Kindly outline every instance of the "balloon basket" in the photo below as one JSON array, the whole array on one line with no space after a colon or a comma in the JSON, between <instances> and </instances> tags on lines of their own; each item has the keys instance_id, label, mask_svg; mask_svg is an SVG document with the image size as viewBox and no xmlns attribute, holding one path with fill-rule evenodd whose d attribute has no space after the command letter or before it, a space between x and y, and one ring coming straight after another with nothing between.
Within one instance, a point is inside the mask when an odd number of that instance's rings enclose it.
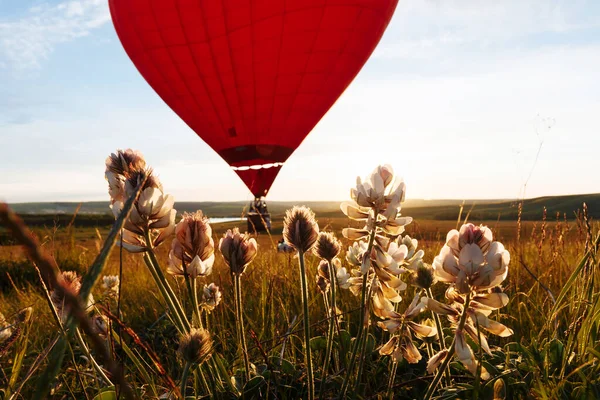
<instances>
[{"instance_id":1,"label":"balloon basket","mask_svg":"<svg viewBox=\"0 0 600 400\"><path fill-rule=\"evenodd\" d=\"M247 216L247 228L248 232L253 233L257 233L270 231L271 227L271 218L270 213L248 213Z\"/></svg>"}]
</instances>

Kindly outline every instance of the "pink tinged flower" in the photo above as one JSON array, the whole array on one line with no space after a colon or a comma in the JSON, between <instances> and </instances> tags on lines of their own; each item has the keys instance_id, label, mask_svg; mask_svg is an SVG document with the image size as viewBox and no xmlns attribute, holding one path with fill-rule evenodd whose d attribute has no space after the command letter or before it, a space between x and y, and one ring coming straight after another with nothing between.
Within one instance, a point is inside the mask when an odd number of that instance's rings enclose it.
<instances>
[{"instance_id":1,"label":"pink tinged flower","mask_svg":"<svg viewBox=\"0 0 600 400\"><path fill-rule=\"evenodd\" d=\"M144 252L148 250L144 238L131 232L132 231L125 230L124 229L120 240L118 240L116 245L122 247L129 252L133 253L137 253Z\"/></svg>"},{"instance_id":2,"label":"pink tinged flower","mask_svg":"<svg viewBox=\"0 0 600 400\"><path fill-rule=\"evenodd\" d=\"M340 207L342 212L351 219L361 221L365 220L370 216L368 208L361 207L357 204L353 202L346 201L341 203Z\"/></svg>"},{"instance_id":3,"label":"pink tinged flower","mask_svg":"<svg viewBox=\"0 0 600 400\"><path fill-rule=\"evenodd\" d=\"M442 350L430 358L428 362L427 363L427 371L429 374L433 374L437 368L441 365L446 358L448 354L448 350Z\"/></svg>"},{"instance_id":4,"label":"pink tinged flower","mask_svg":"<svg viewBox=\"0 0 600 400\"><path fill-rule=\"evenodd\" d=\"M423 337L433 337L437 335L437 329L434 327L428 325L420 324L411 321L407 321L406 323L408 328L409 328L414 332L419 335Z\"/></svg>"},{"instance_id":5,"label":"pink tinged flower","mask_svg":"<svg viewBox=\"0 0 600 400\"><path fill-rule=\"evenodd\" d=\"M489 246L493 238L492 232L488 227L484 226L476 226L469 223L462 226L460 230L459 241L459 245L461 248L468 244L474 244L481 248L482 252L487 252Z\"/></svg>"},{"instance_id":6,"label":"pink tinged flower","mask_svg":"<svg viewBox=\"0 0 600 400\"><path fill-rule=\"evenodd\" d=\"M511 329L500 323L492 320L488 318L484 314L480 313L476 313L476 318L478 323L480 327L493 334L502 337L506 337L510 336L514 333Z\"/></svg>"},{"instance_id":7,"label":"pink tinged flower","mask_svg":"<svg viewBox=\"0 0 600 400\"><path fill-rule=\"evenodd\" d=\"M336 275L338 286L343 289L349 289L351 284L349 280L350 280L351 276L344 267L342 267L337 269Z\"/></svg>"},{"instance_id":8,"label":"pink tinged flower","mask_svg":"<svg viewBox=\"0 0 600 400\"><path fill-rule=\"evenodd\" d=\"M458 265L458 261L454 255L451 248L446 245L441 250L439 255L434 258L433 266L434 272L438 280L443 282L454 283L458 274L460 270Z\"/></svg>"},{"instance_id":9,"label":"pink tinged flower","mask_svg":"<svg viewBox=\"0 0 600 400\"><path fill-rule=\"evenodd\" d=\"M201 260L199 256L196 255L192 261L187 267L187 272L190 276L190 277L194 279L198 277L205 277L211 274L214 261L214 253L205 260Z\"/></svg>"},{"instance_id":10,"label":"pink tinged flower","mask_svg":"<svg viewBox=\"0 0 600 400\"><path fill-rule=\"evenodd\" d=\"M405 317L408 318L413 318L421 312L426 308L426 305L417 293L413 298L412 302L411 303L407 308L404 313Z\"/></svg>"},{"instance_id":11,"label":"pink tinged flower","mask_svg":"<svg viewBox=\"0 0 600 400\"><path fill-rule=\"evenodd\" d=\"M409 224L413 221L412 217L395 217L386 220L382 227L386 233L390 235L395 236L402 234L405 230L405 226Z\"/></svg>"},{"instance_id":12,"label":"pink tinged flower","mask_svg":"<svg viewBox=\"0 0 600 400\"><path fill-rule=\"evenodd\" d=\"M422 297L421 300L427 307L430 310L438 314L443 315L447 315L451 316L452 315L456 316L460 314L456 309L448 305L441 303L436 300L425 297Z\"/></svg>"},{"instance_id":13,"label":"pink tinged flower","mask_svg":"<svg viewBox=\"0 0 600 400\"><path fill-rule=\"evenodd\" d=\"M354 241L358 240L363 239L369 236L370 233L371 232L365 229L348 228L344 228L342 231L343 236L348 239Z\"/></svg>"},{"instance_id":14,"label":"pink tinged flower","mask_svg":"<svg viewBox=\"0 0 600 400\"><path fill-rule=\"evenodd\" d=\"M484 261L484 257L482 252L480 248L475 244L466 244L461 250L459 254L459 268L463 271L468 275L474 274L480 267Z\"/></svg>"},{"instance_id":15,"label":"pink tinged flower","mask_svg":"<svg viewBox=\"0 0 600 400\"><path fill-rule=\"evenodd\" d=\"M409 364L410 363L415 364L419 362L422 358L422 356L412 340L409 336L402 336L402 343L400 347L402 351L402 354Z\"/></svg>"},{"instance_id":16,"label":"pink tinged flower","mask_svg":"<svg viewBox=\"0 0 600 400\"><path fill-rule=\"evenodd\" d=\"M503 307L507 305L509 301L508 295L504 293L486 293L482 294L478 294L472 298L472 301L481 304L491 309L498 309Z\"/></svg>"},{"instance_id":17,"label":"pink tinged flower","mask_svg":"<svg viewBox=\"0 0 600 400\"><path fill-rule=\"evenodd\" d=\"M484 333L480 331L478 333L476 328L469 323L464 324L464 330L471 338L474 342L478 344L480 343L481 347L487 354L491 356L492 354L488 344L487 339L484 334Z\"/></svg>"},{"instance_id":18,"label":"pink tinged flower","mask_svg":"<svg viewBox=\"0 0 600 400\"><path fill-rule=\"evenodd\" d=\"M478 362L475 358L471 348L466 342L464 332L457 330L455 335L455 350L457 357L460 361L472 374L477 374ZM490 378L490 375L485 368L481 365L481 379L486 380Z\"/></svg>"},{"instance_id":19,"label":"pink tinged flower","mask_svg":"<svg viewBox=\"0 0 600 400\"><path fill-rule=\"evenodd\" d=\"M399 336L394 336L389 339L379 350L379 354L382 355L390 355L393 353L397 346L399 340Z\"/></svg>"},{"instance_id":20,"label":"pink tinged flower","mask_svg":"<svg viewBox=\"0 0 600 400\"><path fill-rule=\"evenodd\" d=\"M258 246L255 239L250 237L248 234L241 234L238 228L234 228L233 230L228 230L219 243L219 248L227 265L228 265L232 273L240 275L244 272L247 265L253 261L257 254Z\"/></svg>"},{"instance_id":21,"label":"pink tinged flower","mask_svg":"<svg viewBox=\"0 0 600 400\"><path fill-rule=\"evenodd\" d=\"M213 283L208 285L204 285L202 296L202 302L201 307L209 313L216 308L216 306L221 302L222 294L218 286Z\"/></svg>"},{"instance_id":22,"label":"pink tinged flower","mask_svg":"<svg viewBox=\"0 0 600 400\"><path fill-rule=\"evenodd\" d=\"M360 241L358 242L354 242L351 246L350 245L346 254L346 259L351 265L356 266L361 266L363 258L368 248L368 244L364 241Z\"/></svg>"},{"instance_id":23,"label":"pink tinged flower","mask_svg":"<svg viewBox=\"0 0 600 400\"><path fill-rule=\"evenodd\" d=\"M445 246L447 246L451 251L455 257L459 257L458 256L460 252L459 238L460 234L457 230L454 229L449 231L446 238L446 242Z\"/></svg>"}]
</instances>

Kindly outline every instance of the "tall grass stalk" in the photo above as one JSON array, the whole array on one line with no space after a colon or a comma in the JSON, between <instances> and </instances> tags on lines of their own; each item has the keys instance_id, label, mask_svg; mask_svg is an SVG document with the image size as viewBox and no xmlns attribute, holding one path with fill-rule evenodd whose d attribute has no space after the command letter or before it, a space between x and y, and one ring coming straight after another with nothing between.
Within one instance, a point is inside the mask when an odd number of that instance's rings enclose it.
<instances>
[{"instance_id":1,"label":"tall grass stalk","mask_svg":"<svg viewBox=\"0 0 600 400\"><path fill-rule=\"evenodd\" d=\"M307 372L308 398L310 400L314 400L314 379L310 343L310 324L309 313L308 290L304 254L300 249L298 252L301 283L302 298L304 326L304 335L305 357L306 368Z\"/></svg>"}]
</instances>

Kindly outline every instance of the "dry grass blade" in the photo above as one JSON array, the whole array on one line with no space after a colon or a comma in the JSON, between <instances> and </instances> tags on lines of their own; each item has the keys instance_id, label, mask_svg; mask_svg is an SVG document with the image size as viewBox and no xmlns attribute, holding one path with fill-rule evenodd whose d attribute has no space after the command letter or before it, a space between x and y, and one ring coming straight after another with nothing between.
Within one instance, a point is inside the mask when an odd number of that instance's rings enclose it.
<instances>
[{"instance_id":1,"label":"dry grass blade","mask_svg":"<svg viewBox=\"0 0 600 400\"><path fill-rule=\"evenodd\" d=\"M113 314L107 309L103 307L102 312L116 324L117 324L122 331L132 338L135 344L143 349L148 355L152 360L158 374L158 375L162 377L169 389L173 390L177 390L177 386L174 382L172 378L168 375L165 369L160 362L159 358L153 350L141 340L134 330L124 324L118 317Z\"/></svg>"},{"instance_id":2,"label":"dry grass blade","mask_svg":"<svg viewBox=\"0 0 600 400\"><path fill-rule=\"evenodd\" d=\"M112 358L102 340L95 332L90 321L77 296L64 289L63 285L58 280L59 269L54 260L46 254L35 237L18 216L10 209L6 203L0 203L0 219L14 237L25 249L29 257L41 270L48 286L60 292L64 297L64 302L72 309L67 326L73 328L77 323L90 339L96 352L105 363L109 371L117 383L121 386L123 394L126 398L135 398L134 393L126 382L121 368ZM113 227L104 247L89 273L84 278L81 291L82 297L87 298L95 281L101 272L107 257L114 244L116 237L125 222L134 203L141 190L140 184L133 196L128 200ZM52 351L49 358L51 362L48 369L44 373L39 382L35 398L45 398L55 377L60 369L66 348L66 339L62 339Z\"/></svg>"}]
</instances>

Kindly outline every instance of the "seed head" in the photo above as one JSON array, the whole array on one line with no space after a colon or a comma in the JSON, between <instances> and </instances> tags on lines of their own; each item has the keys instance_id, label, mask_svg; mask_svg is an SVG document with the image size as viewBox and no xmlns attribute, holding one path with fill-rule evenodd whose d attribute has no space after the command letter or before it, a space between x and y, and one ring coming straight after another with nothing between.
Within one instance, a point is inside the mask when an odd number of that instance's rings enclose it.
<instances>
[{"instance_id":1,"label":"seed head","mask_svg":"<svg viewBox=\"0 0 600 400\"><path fill-rule=\"evenodd\" d=\"M319 257L325 260L330 261L338 255L341 249L341 244L339 240L337 240L334 234L329 232L320 232L317 239L314 249L315 254Z\"/></svg>"},{"instance_id":2,"label":"seed head","mask_svg":"<svg viewBox=\"0 0 600 400\"><path fill-rule=\"evenodd\" d=\"M284 220L283 236L286 242L293 247L299 252L305 253L311 250L317 240L319 232L319 228L315 218L314 212L305 206L294 206L291 210L287 210Z\"/></svg>"},{"instance_id":3,"label":"seed head","mask_svg":"<svg viewBox=\"0 0 600 400\"><path fill-rule=\"evenodd\" d=\"M213 346L213 341L208 331L201 329L192 328L190 332L184 335L180 338L180 342L178 352L181 358L187 362L199 364L201 363L211 354Z\"/></svg>"},{"instance_id":4,"label":"seed head","mask_svg":"<svg viewBox=\"0 0 600 400\"><path fill-rule=\"evenodd\" d=\"M435 281L433 269L430 265L425 264L422 262L420 262L416 272L414 275L414 284L420 288L427 289L431 287Z\"/></svg>"},{"instance_id":5,"label":"seed head","mask_svg":"<svg viewBox=\"0 0 600 400\"><path fill-rule=\"evenodd\" d=\"M219 248L226 264L229 266L232 274L241 275L247 266L257 255L257 248L258 246L255 239L250 237L247 233L241 234L238 228L234 228L233 230L228 230L219 243Z\"/></svg>"}]
</instances>

